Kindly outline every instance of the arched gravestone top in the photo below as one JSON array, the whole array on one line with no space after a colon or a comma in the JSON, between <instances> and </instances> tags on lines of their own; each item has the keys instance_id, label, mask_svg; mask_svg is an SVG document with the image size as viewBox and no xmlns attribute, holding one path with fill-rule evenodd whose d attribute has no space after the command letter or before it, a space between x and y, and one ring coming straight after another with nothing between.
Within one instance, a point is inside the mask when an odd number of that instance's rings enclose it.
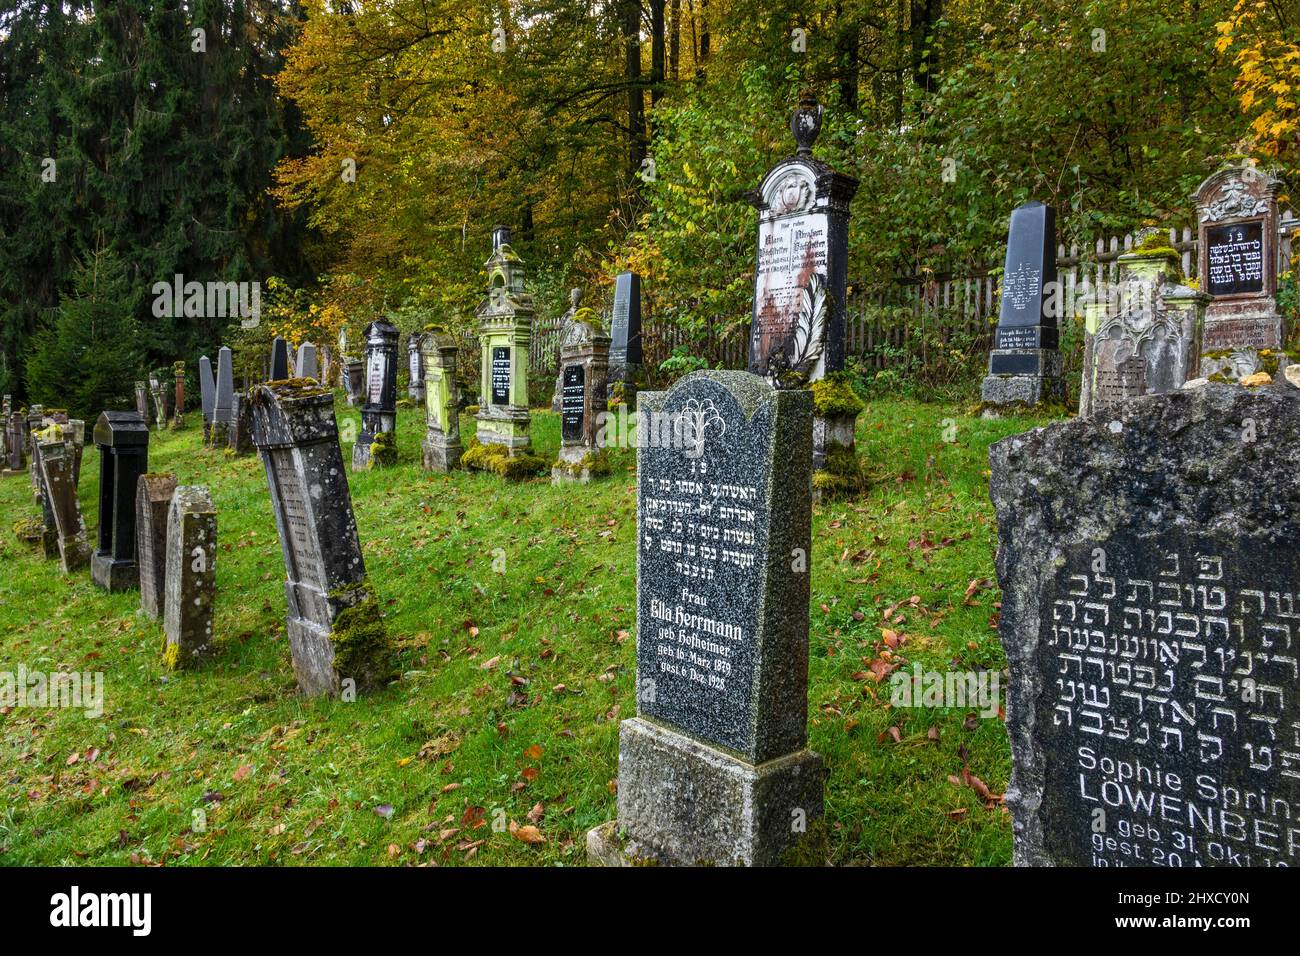
<instances>
[{"instance_id":1,"label":"arched gravestone top","mask_svg":"<svg viewBox=\"0 0 1300 956\"><path fill-rule=\"evenodd\" d=\"M139 412L105 411L98 417L93 434L94 444L98 447L120 448L147 445L149 440L149 430Z\"/></svg>"}]
</instances>

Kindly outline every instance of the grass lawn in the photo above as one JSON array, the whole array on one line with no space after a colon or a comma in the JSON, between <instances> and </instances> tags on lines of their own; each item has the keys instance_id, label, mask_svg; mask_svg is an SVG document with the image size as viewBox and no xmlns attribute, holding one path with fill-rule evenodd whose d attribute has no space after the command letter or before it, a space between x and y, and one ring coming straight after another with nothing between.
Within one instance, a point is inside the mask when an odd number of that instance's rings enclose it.
<instances>
[{"instance_id":1,"label":"grass lawn","mask_svg":"<svg viewBox=\"0 0 1300 956\"><path fill-rule=\"evenodd\" d=\"M38 513L27 477L0 478L0 671L103 671L106 707L97 720L75 710L0 709L0 864L584 864L586 829L614 817L619 720L635 713L635 463L632 451L615 452L615 477L584 487L552 488L548 478L512 485L484 474L429 475L419 469L423 412L403 408L398 418L399 467L349 476L366 564L402 653L404 676L385 691L352 703L298 698L285 635L282 560L260 457L234 458L202 448L198 414L189 415L186 429L151 438L150 469L210 487L218 512L217 658L201 670L171 674L161 666L161 625L139 612L137 592L109 596L92 585L87 571L68 579L10 532L14 522ZM827 854L835 865L1002 865L1010 862L1010 819L995 799L1006 787L1011 758L1001 719L968 719L969 710L893 710L871 671L918 659L928 670L1003 668L996 630L997 588L969 585L992 579L996 532L987 492L987 445L1042 421L971 419L956 407L881 399L859 418L859 448L875 483L859 501L820 506L814 516L809 723L811 745L827 761ZM92 543L97 519L98 453L87 447L79 492ZM559 445L559 416L534 412L534 443L553 458ZM524 842L515 827L535 825L545 842ZM340 421L359 417L338 398Z\"/></svg>"}]
</instances>

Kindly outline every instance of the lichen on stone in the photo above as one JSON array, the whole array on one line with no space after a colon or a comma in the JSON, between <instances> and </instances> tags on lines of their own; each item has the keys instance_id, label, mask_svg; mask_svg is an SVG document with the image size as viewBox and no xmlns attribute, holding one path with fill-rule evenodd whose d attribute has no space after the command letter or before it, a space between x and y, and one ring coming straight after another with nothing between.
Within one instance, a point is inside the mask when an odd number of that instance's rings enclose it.
<instances>
[{"instance_id":1,"label":"lichen on stone","mask_svg":"<svg viewBox=\"0 0 1300 956\"><path fill-rule=\"evenodd\" d=\"M524 480L540 473L548 468L548 461L538 456L526 453L511 456L506 446L499 444L484 444L476 438L471 438L461 460L463 467L468 469L492 472L510 480Z\"/></svg>"},{"instance_id":2,"label":"lichen on stone","mask_svg":"<svg viewBox=\"0 0 1300 956\"><path fill-rule=\"evenodd\" d=\"M825 378L813 383L810 387L813 397L815 415L822 417L849 415L855 416L863 411L866 405L852 389L850 376L845 371L830 372Z\"/></svg>"},{"instance_id":3,"label":"lichen on stone","mask_svg":"<svg viewBox=\"0 0 1300 956\"><path fill-rule=\"evenodd\" d=\"M334 618L331 640L334 651L333 668L340 681L352 679L358 691L366 692L381 688L396 674L395 649L384 624L378 601L364 580L356 585L337 589L329 593L330 603L338 602L346 604Z\"/></svg>"},{"instance_id":4,"label":"lichen on stone","mask_svg":"<svg viewBox=\"0 0 1300 956\"><path fill-rule=\"evenodd\" d=\"M368 470L377 467L388 467L397 463L398 455L395 434L391 432L381 432L376 434L370 446L370 456L366 466Z\"/></svg>"}]
</instances>

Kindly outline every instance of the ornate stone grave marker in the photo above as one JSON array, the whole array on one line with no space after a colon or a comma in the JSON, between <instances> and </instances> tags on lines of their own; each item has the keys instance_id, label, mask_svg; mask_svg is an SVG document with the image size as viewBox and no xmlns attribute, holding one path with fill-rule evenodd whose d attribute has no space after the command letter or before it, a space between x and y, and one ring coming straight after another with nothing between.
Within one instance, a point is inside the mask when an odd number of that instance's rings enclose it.
<instances>
[{"instance_id":1,"label":"ornate stone grave marker","mask_svg":"<svg viewBox=\"0 0 1300 956\"><path fill-rule=\"evenodd\" d=\"M174 430L182 428L184 423L185 403L185 362L177 360L172 367L175 385L174 410L171 426Z\"/></svg>"},{"instance_id":2,"label":"ornate stone grave marker","mask_svg":"<svg viewBox=\"0 0 1300 956\"><path fill-rule=\"evenodd\" d=\"M992 410L1020 405L1033 405L1064 398L1058 325L1062 304L1057 270L1055 216L1054 208L1032 200L1012 211L1001 290L1001 306L988 373L981 387L982 401Z\"/></svg>"},{"instance_id":3,"label":"ornate stone grave marker","mask_svg":"<svg viewBox=\"0 0 1300 956\"><path fill-rule=\"evenodd\" d=\"M166 574L166 552L168 511L178 482L174 474L142 474L138 480L136 498L136 526L137 552L142 608L149 617L159 619L163 614Z\"/></svg>"},{"instance_id":4,"label":"ornate stone grave marker","mask_svg":"<svg viewBox=\"0 0 1300 956\"><path fill-rule=\"evenodd\" d=\"M214 652L213 621L217 551L217 516L208 488L200 486L179 486L170 501L167 521L163 620L164 628L164 664L173 669L183 669L197 665Z\"/></svg>"},{"instance_id":5,"label":"ornate stone grave marker","mask_svg":"<svg viewBox=\"0 0 1300 956\"><path fill-rule=\"evenodd\" d=\"M808 566L811 531L811 396L806 390L779 390L749 373L705 371L686 376L669 391L641 393L638 459L637 716L621 723L617 821L589 832L588 851L594 861L608 864L644 860L673 864L765 865L777 863L822 813L822 761L807 748Z\"/></svg>"},{"instance_id":6,"label":"ornate stone grave marker","mask_svg":"<svg viewBox=\"0 0 1300 956\"><path fill-rule=\"evenodd\" d=\"M391 648L375 596L367 578L355 523L330 392L322 386L283 382L256 386L252 391L255 441L263 457L286 570L287 629L298 685L305 695L336 694L350 687L360 691L381 687L392 672Z\"/></svg>"},{"instance_id":7,"label":"ornate stone grave marker","mask_svg":"<svg viewBox=\"0 0 1300 956\"><path fill-rule=\"evenodd\" d=\"M598 328L599 318L591 309L582 309L570 324L561 346L561 379L563 388L561 418L562 442L558 458L552 469L552 483L585 482L609 471L605 450L596 443L602 417L607 412L606 385L608 370L610 337Z\"/></svg>"},{"instance_id":8,"label":"ornate stone grave marker","mask_svg":"<svg viewBox=\"0 0 1300 956\"><path fill-rule=\"evenodd\" d=\"M426 379L423 352L422 347L423 333L417 331L410 334L407 340L408 362L408 397L418 404L424 404L425 400Z\"/></svg>"},{"instance_id":9,"label":"ornate stone grave marker","mask_svg":"<svg viewBox=\"0 0 1300 956\"><path fill-rule=\"evenodd\" d=\"M113 592L132 589L139 586L139 574L136 559L135 506L138 478L147 471L149 430L139 413L108 411L99 415L93 437L100 459L99 514L98 546L91 556L92 580L99 586Z\"/></svg>"},{"instance_id":10,"label":"ornate stone grave marker","mask_svg":"<svg viewBox=\"0 0 1300 956\"><path fill-rule=\"evenodd\" d=\"M510 230L503 225L493 229L493 253L485 264L489 282L488 296L478 308L482 372L476 438L484 445L504 445L512 455L528 452L531 447L527 376L529 348L534 310L532 296L525 291L523 262L510 246Z\"/></svg>"},{"instance_id":11,"label":"ornate stone grave marker","mask_svg":"<svg viewBox=\"0 0 1300 956\"><path fill-rule=\"evenodd\" d=\"M563 378L561 355L561 347L575 316L579 309L583 296L582 290L574 287L570 292L570 307L561 318L559 325L555 349L555 356L557 367L557 375L551 405L551 410L556 413L560 413L562 408Z\"/></svg>"},{"instance_id":12,"label":"ornate stone grave marker","mask_svg":"<svg viewBox=\"0 0 1300 956\"><path fill-rule=\"evenodd\" d=\"M1099 413L1004 439L991 447L991 494L1000 528L997 570L1003 594L999 631L1011 670L1006 714L1014 764L1006 800L1011 812L1017 865L1146 866L1292 865L1300 861L1300 834L1293 815L1300 804L1300 697L1297 693L1296 598L1300 588L1300 526L1292 505L1300 494L1300 405L1284 390L1212 384L1136 399Z\"/></svg>"},{"instance_id":13,"label":"ornate stone grave marker","mask_svg":"<svg viewBox=\"0 0 1300 956\"><path fill-rule=\"evenodd\" d=\"M142 380L137 380L134 384L136 410L148 426L154 422L155 417L150 405L148 383Z\"/></svg>"},{"instance_id":14,"label":"ornate stone grave marker","mask_svg":"<svg viewBox=\"0 0 1300 956\"><path fill-rule=\"evenodd\" d=\"M459 466L462 450L459 434L459 391L456 380L458 349L455 337L440 329L427 331L421 340L424 355L427 433L423 445L423 466L425 470L444 472L454 470Z\"/></svg>"},{"instance_id":15,"label":"ornate stone grave marker","mask_svg":"<svg viewBox=\"0 0 1300 956\"><path fill-rule=\"evenodd\" d=\"M373 464L384 465L392 463L374 455L371 447L378 441L392 441L396 421L397 377L396 369L398 329L390 323L381 320L371 323L366 329L366 400L362 408L362 428L352 451L352 471L365 470ZM390 457L395 460L395 446Z\"/></svg>"}]
</instances>

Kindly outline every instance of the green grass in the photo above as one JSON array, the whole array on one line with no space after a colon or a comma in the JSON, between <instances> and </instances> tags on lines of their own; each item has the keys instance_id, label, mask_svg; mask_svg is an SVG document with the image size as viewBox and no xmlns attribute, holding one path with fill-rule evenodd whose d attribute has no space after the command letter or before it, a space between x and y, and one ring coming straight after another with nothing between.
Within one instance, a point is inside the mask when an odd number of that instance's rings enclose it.
<instances>
[{"instance_id":1,"label":"green grass","mask_svg":"<svg viewBox=\"0 0 1300 956\"><path fill-rule=\"evenodd\" d=\"M203 669L173 674L161 667L161 626L138 611L138 593L107 595L83 573L69 579L10 533L13 523L36 512L26 477L0 478L0 670L103 671L106 712L92 720L79 711L15 708L0 714L1 864L583 864L585 830L615 816L618 721L635 713L635 498L633 453L615 452L613 477L592 485L552 488L547 478L515 485L485 474L428 475L419 469L420 413L399 412L399 466L349 477L368 570L402 654L404 678L383 692L351 703L298 698L285 637L282 561L260 457L233 459L203 448L195 414L184 431L152 436L149 467L210 488L219 513L217 658ZM948 780L966 766L997 795L1006 787L1010 752L1001 720L966 721L968 710L891 710L887 686L862 677L882 647L882 612L896 602L919 598L891 628L907 637L898 654L934 669L1002 668L1004 662L994 626L996 588L966 593L970 581L993 578L995 529L987 494L987 444L1042 422L968 419L957 408L882 399L860 417L859 444L874 485L860 501L824 505L814 513L809 732L830 770L826 791L830 862L840 865L1006 865L1010 856L1009 818L1001 807ZM79 493L93 543L97 518L98 454L87 449ZM558 416L535 412L534 443L553 458L559 445ZM545 843L527 844L508 831L528 824L531 810ZM358 420L339 400L340 420Z\"/></svg>"}]
</instances>

